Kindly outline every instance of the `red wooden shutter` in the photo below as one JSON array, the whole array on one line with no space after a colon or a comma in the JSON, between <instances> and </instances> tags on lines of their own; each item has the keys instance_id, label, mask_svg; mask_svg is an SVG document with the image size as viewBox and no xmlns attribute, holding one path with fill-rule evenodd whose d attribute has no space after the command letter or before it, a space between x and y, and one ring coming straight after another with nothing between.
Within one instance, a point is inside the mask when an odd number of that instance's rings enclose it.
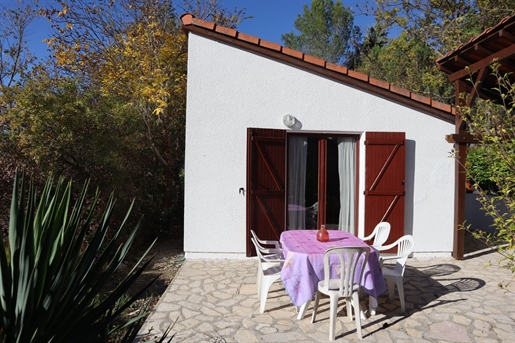
<instances>
[{"instance_id":1,"label":"red wooden shutter","mask_svg":"<svg viewBox=\"0 0 515 343\"><path fill-rule=\"evenodd\" d=\"M286 149L286 130L247 128L247 252L247 256L254 256L255 252L250 240L250 229L254 230L260 239L267 239L278 240L285 226L285 201Z\"/></svg>"},{"instance_id":2,"label":"red wooden shutter","mask_svg":"<svg viewBox=\"0 0 515 343\"><path fill-rule=\"evenodd\" d=\"M388 221L391 225L391 230L389 238L385 244L391 243L404 235L404 209L405 187L405 133L401 132L367 132L365 141L366 149L365 172L365 235L371 234L375 226L382 221Z\"/></svg>"}]
</instances>

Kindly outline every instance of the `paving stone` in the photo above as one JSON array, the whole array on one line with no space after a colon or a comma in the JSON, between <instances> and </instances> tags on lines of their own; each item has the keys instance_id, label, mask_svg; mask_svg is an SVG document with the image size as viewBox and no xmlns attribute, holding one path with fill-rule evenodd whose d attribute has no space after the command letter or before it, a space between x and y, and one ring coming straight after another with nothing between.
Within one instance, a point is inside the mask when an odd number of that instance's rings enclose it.
<instances>
[{"instance_id":1,"label":"paving stone","mask_svg":"<svg viewBox=\"0 0 515 343\"><path fill-rule=\"evenodd\" d=\"M478 338L484 338L488 337L488 332L486 332L482 330L478 329L474 329L472 332L473 336L477 339Z\"/></svg>"},{"instance_id":2,"label":"paving stone","mask_svg":"<svg viewBox=\"0 0 515 343\"><path fill-rule=\"evenodd\" d=\"M233 313L240 315L238 316L246 317L250 317L252 314L253 309L248 307L236 306L234 307L233 308Z\"/></svg>"},{"instance_id":3,"label":"paving stone","mask_svg":"<svg viewBox=\"0 0 515 343\"><path fill-rule=\"evenodd\" d=\"M447 313L435 313L431 314L430 318L434 321L438 322L439 321L444 321L449 320L451 316Z\"/></svg>"},{"instance_id":4,"label":"paving stone","mask_svg":"<svg viewBox=\"0 0 515 343\"><path fill-rule=\"evenodd\" d=\"M423 331L412 328L407 328L405 329L408 336L412 338L422 338L424 333Z\"/></svg>"},{"instance_id":5,"label":"paving stone","mask_svg":"<svg viewBox=\"0 0 515 343\"><path fill-rule=\"evenodd\" d=\"M244 284L240 287L239 294L246 295L253 295L257 294L257 286L254 282L253 284Z\"/></svg>"},{"instance_id":6,"label":"paving stone","mask_svg":"<svg viewBox=\"0 0 515 343\"><path fill-rule=\"evenodd\" d=\"M428 336L430 338L442 341L455 342L472 342L464 326L452 322L446 321L444 322L436 323L430 326L430 330Z\"/></svg>"},{"instance_id":7,"label":"paving stone","mask_svg":"<svg viewBox=\"0 0 515 343\"><path fill-rule=\"evenodd\" d=\"M199 312L201 311L194 311L190 309L186 308L183 308L182 310L182 314L184 318L191 318L196 316L201 313Z\"/></svg>"},{"instance_id":8,"label":"paving stone","mask_svg":"<svg viewBox=\"0 0 515 343\"><path fill-rule=\"evenodd\" d=\"M508 331L500 330L496 328L493 330L497 335L498 339L501 341L511 342L515 341L515 334L514 330Z\"/></svg>"},{"instance_id":9,"label":"paving stone","mask_svg":"<svg viewBox=\"0 0 515 343\"><path fill-rule=\"evenodd\" d=\"M258 334L254 331L244 329L240 329L235 333L234 338L236 342L258 342L260 339L255 335Z\"/></svg>"},{"instance_id":10,"label":"paving stone","mask_svg":"<svg viewBox=\"0 0 515 343\"><path fill-rule=\"evenodd\" d=\"M468 326L472 321L471 319L464 317L466 316L460 315L453 315L453 317L452 318L455 323L460 324L466 326Z\"/></svg>"}]
</instances>

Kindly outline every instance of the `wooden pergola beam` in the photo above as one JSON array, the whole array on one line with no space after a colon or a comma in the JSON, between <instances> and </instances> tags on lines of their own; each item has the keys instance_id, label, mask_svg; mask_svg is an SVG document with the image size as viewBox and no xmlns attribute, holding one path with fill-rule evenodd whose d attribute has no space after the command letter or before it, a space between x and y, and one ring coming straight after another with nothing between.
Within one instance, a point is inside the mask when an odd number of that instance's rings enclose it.
<instances>
[{"instance_id":1,"label":"wooden pergola beam","mask_svg":"<svg viewBox=\"0 0 515 343\"><path fill-rule=\"evenodd\" d=\"M448 76L448 80L452 82L460 79L467 76L471 73L481 69L489 66L495 59L500 60L510 57L515 55L515 44L503 49L498 52L470 65L468 69L463 69L453 73Z\"/></svg>"},{"instance_id":2,"label":"wooden pergola beam","mask_svg":"<svg viewBox=\"0 0 515 343\"><path fill-rule=\"evenodd\" d=\"M478 143L478 140L472 135L468 133L458 133L456 134L450 134L445 136L445 138L447 142L452 144L457 143L462 143L471 144Z\"/></svg>"}]
</instances>

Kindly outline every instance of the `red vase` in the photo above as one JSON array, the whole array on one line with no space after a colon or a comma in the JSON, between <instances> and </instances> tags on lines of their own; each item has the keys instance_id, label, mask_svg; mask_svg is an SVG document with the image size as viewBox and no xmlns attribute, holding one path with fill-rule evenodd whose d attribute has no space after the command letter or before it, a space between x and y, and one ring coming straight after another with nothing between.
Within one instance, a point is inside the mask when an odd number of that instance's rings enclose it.
<instances>
[{"instance_id":1,"label":"red vase","mask_svg":"<svg viewBox=\"0 0 515 343\"><path fill-rule=\"evenodd\" d=\"M321 226L317 233L317 240L321 242L325 242L329 241L329 234L325 227L325 225L321 225Z\"/></svg>"}]
</instances>

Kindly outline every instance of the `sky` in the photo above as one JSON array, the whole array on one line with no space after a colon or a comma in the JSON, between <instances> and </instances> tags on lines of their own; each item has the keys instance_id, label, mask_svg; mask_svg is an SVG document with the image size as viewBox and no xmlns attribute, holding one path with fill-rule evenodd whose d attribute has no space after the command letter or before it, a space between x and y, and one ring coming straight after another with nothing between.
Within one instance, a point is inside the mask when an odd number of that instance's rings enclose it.
<instances>
[{"instance_id":1,"label":"sky","mask_svg":"<svg viewBox=\"0 0 515 343\"><path fill-rule=\"evenodd\" d=\"M231 11L235 8L241 9L245 9L245 15L253 17L243 21L237 28L238 31L258 37L265 40L281 44L282 45L281 35L292 31L296 32L293 24L298 15L303 13L303 8L305 4L310 4L312 0L221 0L224 6ZM49 37L49 23L45 20L41 19L32 23L29 27L27 38L29 43L30 49L37 57L42 57L46 55L46 43L41 41ZM359 16L355 15L355 24L364 28L373 25L374 21L374 17ZM364 6L367 0L358 0L352 1L346 0L342 0L345 6L354 9L358 6ZM0 0L0 4L10 6L14 6L17 0ZM52 3L54 0L40 0L41 3ZM182 9L176 9L179 15L183 14Z\"/></svg>"},{"instance_id":2,"label":"sky","mask_svg":"<svg viewBox=\"0 0 515 343\"><path fill-rule=\"evenodd\" d=\"M303 13L303 8L305 4L310 4L312 0L222 0L227 8L231 10L236 6L240 9L245 8L246 15L254 17L244 21L238 26L237 30L244 33L256 36L262 39L277 43L282 44L281 35L290 32L295 31L294 22L298 15ZM372 26L375 18L362 16L355 16L355 24L363 27ZM356 9L356 4L361 5L365 4L367 0L355 1L342 0L344 5L352 9Z\"/></svg>"}]
</instances>

